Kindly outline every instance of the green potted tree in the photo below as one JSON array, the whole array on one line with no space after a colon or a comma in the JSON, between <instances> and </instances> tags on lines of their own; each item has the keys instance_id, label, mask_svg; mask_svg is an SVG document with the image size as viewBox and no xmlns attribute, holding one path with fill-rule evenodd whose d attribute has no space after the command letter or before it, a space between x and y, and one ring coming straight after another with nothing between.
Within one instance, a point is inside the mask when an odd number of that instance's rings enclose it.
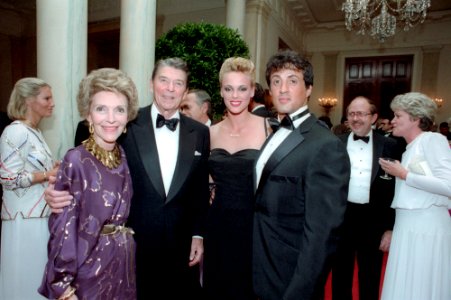
<instances>
[{"instance_id":1,"label":"green potted tree","mask_svg":"<svg viewBox=\"0 0 451 300\"><path fill-rule=\"evenodd\" d=\"M203 89L208 92L212 100L212 107L214 118L219 119L222 115L225 108L219 90L219 70L224 60L229 57L238 56L249 58L249 51L248 47L238 32L223 25L204 23L186 23L177 25L157 40L156 45L156 60L169 57L179 57L185 60L188 64L190 72L190 88Z\"/></svg>"}]
</instances>

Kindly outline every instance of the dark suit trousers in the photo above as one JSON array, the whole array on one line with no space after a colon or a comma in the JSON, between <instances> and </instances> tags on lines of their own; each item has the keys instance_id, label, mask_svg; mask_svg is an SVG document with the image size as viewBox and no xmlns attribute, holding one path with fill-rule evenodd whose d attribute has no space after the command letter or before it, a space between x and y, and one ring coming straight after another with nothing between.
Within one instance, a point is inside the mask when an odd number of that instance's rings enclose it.
<instances>
[{"instance_id":1,"label":"dark suit trousers","mask_svg":"<svg viewBox=\"0 0 451 300\"><path fill-rule=\"evenodd\" d=\"M352 300L352 290L354 267L355 260L357 259L358 268L359 296L360 300L379 300L379 290L383 253L379 249L382 233L373 226L374 216L371 215L372 211L369 204L355 204L348 202L343 228L342 237L339 243L332 271L332 295L334 300Z\"/></svg>"}]
</instances>

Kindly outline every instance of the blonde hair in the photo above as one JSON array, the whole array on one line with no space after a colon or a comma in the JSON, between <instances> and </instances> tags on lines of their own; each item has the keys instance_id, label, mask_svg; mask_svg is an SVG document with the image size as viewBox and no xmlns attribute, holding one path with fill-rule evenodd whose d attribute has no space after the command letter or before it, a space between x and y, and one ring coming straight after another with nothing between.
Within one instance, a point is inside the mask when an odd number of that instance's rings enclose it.
<instances>
[{"instance_id":1,"label":"blonde hair","mask_svg":"<svg viewBox=\"0 0 451 300\"><path fill-rule=\"evenodd\" d=\"M7 107L7 113L9 118L13 120L20 120L24 119L27 109L26 100L32 98L36 97L40 94L42 87L50 87L50 85L43 80L39 78L31 77L27 77L19 80L15 84L10 97Z\"/></svg>"},{"instance_id":2,"label":"blonde hair","mask_svg":"<svg viewBox=\"0 0 451 300\"><path fill-rule=\"evenodd\" d=\"M254 63L250 60L245 58L239 57L230 57L232 58L227 58L223 63L220 70L219 75L219 79L221 87L222 85L223 78L225 73L234 72L240 72L245 74L249 76L251 80L251 86L255 86L255 67Z\"/></svg>"},{"instance_id":3,"label":"blonde hair","mask_svg":"<svg viewBox=\"0 0 451 300\"><path fill-rule=\"evenodd\" d=\"M93 71L89 74L80 82L77 100L78 109L81 117L86 119L89 113L89 110L92 103L92 98L97 92L106 91L123 94L126 97L128 105L128 120L132 120L136 117L139 107L137 90L131 78L122 71L114 68L102 68Z\"/></svg>"}]
</instances>

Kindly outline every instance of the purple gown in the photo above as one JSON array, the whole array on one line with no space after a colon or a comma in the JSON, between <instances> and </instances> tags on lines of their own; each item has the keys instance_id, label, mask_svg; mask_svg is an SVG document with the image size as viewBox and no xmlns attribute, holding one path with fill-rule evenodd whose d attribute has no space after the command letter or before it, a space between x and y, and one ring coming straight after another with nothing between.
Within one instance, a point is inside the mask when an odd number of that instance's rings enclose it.
<instances>
[{"instance_id":1,"label":"purple gown","mask_svg":"<svg viewBox=\"0 0 451 300\"><path fill-rule=\"evenodd\" d=\"M78 146L66 154L57 175L56 190L68 190L74 197L73 203L64 209L64 213L51 215L49 221L50 239L48 245L48 259L43 280L39 292L48 298L53 299L60 297L69 285L76 288L76 294L79 299L136 299L135 270L135 243L131 231L123 230L110 234L101 233L103 226L107 224L122 225L126 222L129 212L132 187L129 170L124 153L121 147L122 163L115 169L108 169L82 146Z\"/></svg>"}]
</instances>

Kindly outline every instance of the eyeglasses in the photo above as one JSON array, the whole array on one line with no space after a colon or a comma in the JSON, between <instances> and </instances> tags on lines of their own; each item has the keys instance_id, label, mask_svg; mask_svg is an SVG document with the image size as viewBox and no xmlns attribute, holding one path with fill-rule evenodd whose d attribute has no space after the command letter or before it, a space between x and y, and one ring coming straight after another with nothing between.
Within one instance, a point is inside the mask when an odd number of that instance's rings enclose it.
<instances>
[{"instance_id":1,"label":"eyeglasses","mask_svg":"<svg viewBox=\"0 0 451 300\"><path fill-rule=\"evenodd\" d=\"M347 115L348 118L356 117L361 118L365 117L369 115L372 115L372 113L365 112L359 111L355 112L348 112Z\"/></svg>"}]
</instances>

